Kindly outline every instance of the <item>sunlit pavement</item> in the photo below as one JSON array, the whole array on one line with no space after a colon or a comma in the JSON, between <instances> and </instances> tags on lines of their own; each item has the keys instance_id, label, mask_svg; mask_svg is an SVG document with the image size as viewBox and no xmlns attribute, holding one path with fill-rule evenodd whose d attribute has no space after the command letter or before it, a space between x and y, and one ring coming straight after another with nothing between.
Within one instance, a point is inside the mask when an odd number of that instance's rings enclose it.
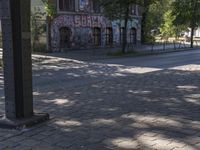
<instances>
[{"instance_id":1,"label":"sunlit pavement","mask_svg":"<svg viewBox=\"0 0 200 150\"><path fill-rule=\"evenodd\" d=\"M196 150L200 150L200 50L191 51L151 56L109 59L88 62L64 58L33 55L34 97L34 106L36 112L46 112L50 114L51 118L49 122L42 124L30 129L25 129L21 131L9 131L0 129L0 149L40 149L44 150L55 149L80 150L124 150L141 149L147 150L151 149L164 150L178 150L176 149ZM4 113L3 106L4 108L2 73L0 79L0 92L1 96L0 107L0 112Z\"/></svg>"}]
</instances>

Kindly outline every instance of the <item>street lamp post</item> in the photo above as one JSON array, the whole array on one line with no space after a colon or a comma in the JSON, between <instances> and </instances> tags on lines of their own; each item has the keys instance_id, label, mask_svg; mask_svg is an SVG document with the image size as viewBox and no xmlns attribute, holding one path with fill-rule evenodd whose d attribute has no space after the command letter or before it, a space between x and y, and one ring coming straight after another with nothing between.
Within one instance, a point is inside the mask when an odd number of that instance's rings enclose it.
<instances>
[{"instance_id":1,"label":"street lamp post","mask_svg":"<svg viewBox=\"0 0 200 150\"><path fill-rule=\"evenodd\" d=\"M18 128L35 124L48 119L50 115L46 114L34 114L33 109L32 81L32 69L31 50L30 27L30 0L1 0L1 18L2 26L3 48L3 53L4 75L5 102L5 115L0 118L0 127L11 128Z\"/></svg>"}]
</instances>

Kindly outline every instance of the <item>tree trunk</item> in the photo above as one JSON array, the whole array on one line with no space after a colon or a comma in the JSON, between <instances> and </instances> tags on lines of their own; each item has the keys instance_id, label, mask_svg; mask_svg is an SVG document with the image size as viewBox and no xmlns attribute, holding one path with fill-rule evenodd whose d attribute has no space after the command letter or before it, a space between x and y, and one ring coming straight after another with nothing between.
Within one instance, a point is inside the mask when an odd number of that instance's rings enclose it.
<instances>
[{"instance_id":1,"label":"tree trunk","mask_svg":"<svg viewBox=\"0 0 200 150\"><path fill-rule=\"evenodd\" d=\"M147 36L145 29L146 24L147 20L147 16L149 9L149 2L146 0L144 0L143 4L144 2L143 6L144 4L144 9L142 15L141 30L141 42L144 43L146 42L146 34Z\"/></svg>"},{"instance_id":2,"label":"tree trunk","mask_svg":"<svg viewBox=\"0 0 200 150\"><path fill-rule=\"evenodd\" d=\"M145 39L146 35L145 31L146 19L147 15L146 10L142 15L141 29L141 42L144 43L145 43L146 40Z\"/></svg>"},{"instance_id":3,"label":"tree trunk","mask_svg":"<svg viewBox=\"0 0 200 150\"><path fill-rule=\"evenodd\" d=\"M47 45L47 52L52 52L51 38L51 24L52 20L51 17L47 16L47 42L48 40Z\"/></svg>"},{"instance_id":4,"label":"tree trunk","mask_svg":"<svg viewBox=\"0 0 200 150\"><path fill-rule=\"evenodd\" d=\"M122 53L125 53L126 52L127 40L127 30L129 15L129 7L127 7L127 8L124 20L124 29L123 33L124 31L123 36L123 40L122 49Z\"/></svg>"},{"instance_id":5,"label":"tree trunk","mask_svg":"<svg viewBox=\"0 0 200 150\"><path fill-rule=\"evenodd\" d=\"M199 1L195 0L191 3L195 6L193 6L193 10L191 24L191 42L190 40L191 43L190 47L193 48L194 46L194 33L196 25L197 20L197 16L198 10L199 9L198 6L198 2Z\"/></svg>"},{"instance_id":6,"label":"tree trunk","mask_svg":"<svg viewBox=\"0 0 200 150\"><path fill-rule=\"evenodd\" d=\"M194 33L195 27L191 27L191 34L190 43L190 47L193 48L194 46Z\"/></svg>"}]
</instances>

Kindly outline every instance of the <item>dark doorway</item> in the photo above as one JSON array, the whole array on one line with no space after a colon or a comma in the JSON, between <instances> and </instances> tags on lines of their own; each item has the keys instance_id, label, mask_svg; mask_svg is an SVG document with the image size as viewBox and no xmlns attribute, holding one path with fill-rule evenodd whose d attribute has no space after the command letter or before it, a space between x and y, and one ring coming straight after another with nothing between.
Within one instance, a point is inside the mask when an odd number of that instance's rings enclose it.
<instances>
[{"instance_id":1,"label":"dark doorway","mask_svg":"<svg viewBox=\"0 0 200 150\"><path fill-rule=\"evenodd\" d=\"M113 32L112 28L106 28L106 35L105 33L106 41L106 45L108 46L112 46L113 42Z\"/></svg>"},{"instance_id":2,"label":"dark doorway","mask_svg":"<svg viewBox=\"0 0 200 150\"><path fill-rule=\"evenodd\" d=\"M94 46L100 46L101 44L101 29L97 27L93 28L93 40Z\"/></svg>"},{"instance_id":3,"label":"dark doorway","mask_svg":"<svg viewBox=\"0 0 200 150\"><path fill-rule=\"evenodd\" d=\"M137 42L137 29L135 28L131 28L130 31L130 43L132 44L136 44Z\"/></svg>"},{"instance_id":4,"label":"dark doorway","mask_svg":"<svg viewBox=\"0 0 200 150\"><path fill-rule=\"evenodd\" d=\"M125 31L124 33L125 28L124 27L120 27L120 42L121 46L123 43L123 38Z\"/></svg>"},{"instance_id":5,"label":"dark doorway","mask_svg":"<svg viewBox=\"0 0 200 150\"><path fill-rule=\"evenodd\" d=\"M72 34L71 29L67 27L64 27L60 28L60 48L70 48L71 46L71 39L70 41Z\"/></svg>"}]
</instances>

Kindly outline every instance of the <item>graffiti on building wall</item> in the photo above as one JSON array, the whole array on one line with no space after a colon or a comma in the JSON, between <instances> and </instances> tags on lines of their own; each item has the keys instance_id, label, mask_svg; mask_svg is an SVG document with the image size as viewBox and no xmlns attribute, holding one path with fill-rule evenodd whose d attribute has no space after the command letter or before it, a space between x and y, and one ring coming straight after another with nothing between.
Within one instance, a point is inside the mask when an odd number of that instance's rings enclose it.
<instances>
[{"instance_id":1,"label":"graffiti on building wall","mask_svg":"<svg viewBox=\"0 0 200 150\"><path fill-rule=\"evenodd\" d=\"M73 41L74 47L81 48L83 48L87 46L92 44L92 29L90 28L84 28L78 27L80 28L75 28L74 30L74 34Z\"/></svg>"},{"instance_id":2,"label":"graffiti on building wall","mask_svg":"<svg viewBox=\"0 0 200 150\"><path fill-rule=\"evenodd\" d=\"M72 27L98 27L102 28L107 27L112 27L112 22L107 19L103 16L98 16L82 15L61 15L54 19L53 24L53 26L63 26L61 25Z\"/></svg>"},{"instance_id":3,"label":"graffiti on building wall","mask_svg":"<svg viewBox=\"0 0 200 150\"><path fill-rule=\"evenodd\" d=\"M90 1L88 0L79 0L79 7L80 11L89 12L90 10Z\"/></svg>"},{"instance_id":4,"label":"graffiti on building wall","mask_svg":"<svg viewBox=\"0 0 200 150\"><path fill-rule=\"evenodd\" d=\"M81 16L79 15L75 15L77 16L74 16L75 23L75 27L80 27L81 25Z\"/></svg>"},{"instance_id":5,"label":"graffiti on building wall","mask_svg":"<svg viewBox=\"0 0 200 150\"><path fill-rule=\"evenodd\" d=\"M87 23L88 27L91 27L92 25L91 16L87 16Z\"/></svg>"},{"instance_id":6,"label":"graffiti on building wall","mask_svg":"<svg viewBox=\"0 0 200 150\"><path fill-rule=\"evenodd\" d=\"M120 30L119 23L117 21L113 21L112 23L113 33L113 42L116 43L120 43L120 33L119 28Z\"/></svg>"},{"instance_id":7,"label":"graffiti on building wall","mask_svg":"<svg viewBox=\"0 0 200 150\"><path fill-rule=\"evenodd\" d=\"M53 24L53 25L58 26L62 26L63 25L73 27L74 25L74 17L69 15L65 16L58 16L58 17L54 19Z\"/></svg>"},{"instance_id":8,"label":"graffiti on building wall","mask_svg":"<svg viewBox=\"0 0 200 150\"><path fill-rule=\"evenodd\" d=\"M59 50L60 42L60 28L65 27L66 27L70 28L72 33L71 32L70 39L72 44L71 45L72 47L76 47L78 48L92 45L93 39L93 34L92 29L95 27L99 27L101 30L101 44L105 46L105 40L106 28L108 27L112 27L113 33L113 43L115 44L120 43L120 31L119 29L121 21L114 21L112 22L102 16L84 15L62 15L57 17L53 20L52 27L52 46L53 46L55 50ZM137 28L137 22L135 21L130 21L128 24L128 28L134 27Z\"/></svg>"},{"instance_id":9,"label":"graffiti on building wall","mask_svg":"<svg viewBox=\"0 0 200 150\"><path fill-rule=\"evenodd\" d=\"M82 24L81 22L82 27L86 27L87 25L87 16L82 16Z\"/></svg>"},{"instance_id":10,"label":"graffiti on building wall","mask_svg":"<svg viewBox=\"0 0 200 150\"><path fill-rule=\"evenodd\" d=\"M79 15L61 15L54 19L52 25L52 44L54 48L59 49L60 41L60 33L59 29L62 27L70 27L72 32L71 36L73 36L69 39L72 39L72 47L73 45L76 46L87 45L91 43L92 41L92 28L95 27L104 28L102 27L108 26L111 24L105 17L101 16L80 15ZM103 20L103 24L102 22ZM106 24L107 22L107 26Z\"/></svg>"},{"instance_id":11,"label":"graffiti on building wall","mask_svg":"<svg viewBox=\"0 0 200 150\"><path fill-rule=\"evenodd\" d=\"M101 45L105 45L106 44L105 40L106 42L106 35L105 37L106 32L106 28L102 28L101 31L102 35L101 33Z\"/></svg>"}]
</instances>

